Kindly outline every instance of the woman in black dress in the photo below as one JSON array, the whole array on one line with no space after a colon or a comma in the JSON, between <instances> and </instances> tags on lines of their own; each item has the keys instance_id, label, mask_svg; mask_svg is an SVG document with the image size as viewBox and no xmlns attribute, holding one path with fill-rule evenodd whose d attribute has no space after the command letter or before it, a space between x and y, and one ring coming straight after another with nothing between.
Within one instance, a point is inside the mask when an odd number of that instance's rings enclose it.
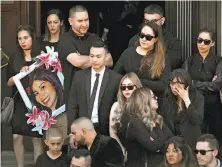
<instances>
[{"instance_id":1,"label":"woman in black dress","mask_svg":"<svg viewBox=\"0 0 222 167\"><path fill-rule=\"evenodd\" d=\"M222 67L221 60L222 62L222 57L217 55L209 50L214 46L216 38L214 32L208 29L203 29L198 32L197 44L198 52L187 59L184 66L189 72L194 84L204 97L204 120L203 133L210 133L215 135L218 141L222 142L222 104L220 100L220 90L222 87Z\"/></svg>"},{"instance_id":2,"label":"woman in black dress","mask_svg":"<svg viewBox=\"0 0 222 167\"><path fill-rule=\"evenodd\" d=\"M46 46L52 47L52 46L54 47L54 51L57 51L57 47L61 34L62 36L65 32L65 26L63 16L60 10L58 9L51 9L47 14L46 20L45 31L44 38L41 44L41 51L47 52L46 51Z\"/></svg>"},{"instance_id":3,"label":"woman in black dress","mask_svg":"<svg viewBox=\"0 0 222 167\"><path fill-rule=\"evenodd\" d=\"M133 72L137 74L141 81L143 85L151 89L158 98L159 110L160 110L162 104L162 100L164 96L164 92L167 86L167 81L170 75L171 69L169 62L165 59L165 55L162 40L162 36L160 27L154 23L149 22L147 23L143 23L139 34L139 39L137 47L130 47L123 52L120 58L114 68L115 71L123 75L126 73Z\"/></svg>"},{"instance_id":4,"label":"woman in black dress","mask_svg":"<svg viewBox=\"0 0 222 167\"><path fill-rule=\"evenodd\" d=\"M164 100L162 110L160 114L162 115L165 122L171 130L176 136L182 136L187 144L191 145L191 148L195 147L196 140L201 134L201 130L200 126L202 122L204 113L204 97L193 87L191 79L189 73L183 69L177 69L172 72L170 79L169 87L170 86L167 96Z\"/></svg>"},{"instance_id":5,"label":"woman in black dress","mask_svg":"<svg viewBox=\"0 0 222 167\"><path fill-rule=\"evenodd\" d=\"M164 150L165 154L164 155L164 162L157 167L199 167L199 166L195 157L191 149L184 140L183 138L176 136L174 136L166 142Z\"/></svg>"},{"instance_id":6,"label":"woman in black dress","mask_svg":"<svg viewBox=\"0 0 222 167\"><path fill-rule=\"evenodd\" d=\"M23 136L28 136L32 137L33 144L34 148L34 160L36 160L38 156L43 152L42 141L41 137L37 132L31 131L34 127L27 123L28 117L24 116L28 111L19 93L17 93L15 97L15 107L13 115L12 124L12 129L14 146L14 150L16 155L16 159L19 167L24 167L24 155ZM40 49L38 44L34 42L33 33L33 28L28 25L20 25L17 30L17 34L18 46L16 52L10 57L9 62L7 69L8 85L13 87L13 95L18 91L12 78L21 71L27 70L29 65L33 64L32 58L36 56L40 53ZM24 77L21 82L28 95L30 94L29 89L29 84L28 77Z\"/></svg>"},{"instance_id":7,"label":"woman in black dress","mask_svg":"<svg viewBox=\"0 0 222 167\"><path fill-rule=\"evenodd\" d=\"M126 149L127 153L127 158L126 167L146 167L148 166L153 167L159 164L163 159L163 154L160 149L163 147L166 140L172 137L172 134L168 127L164 125L163 121L162 116L158 115L155 110L156 104L157 102L155 97L150 89L144 87L136 89L126 103L123 113L120 120L120 126L117 133L120 140Z\"/></svg>"}]
</instances>

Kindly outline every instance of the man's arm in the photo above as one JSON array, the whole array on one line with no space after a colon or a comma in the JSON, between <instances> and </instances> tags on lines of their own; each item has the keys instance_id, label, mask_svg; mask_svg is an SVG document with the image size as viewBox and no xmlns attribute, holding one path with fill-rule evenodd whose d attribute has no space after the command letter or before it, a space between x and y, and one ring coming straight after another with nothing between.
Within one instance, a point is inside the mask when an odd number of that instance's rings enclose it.
<instances>
[{"instance_id":1,"label":"man's arm","mask_svg":"<svg viewBox=\"0 0 222 167\"><path fill-rule=\"evenodd\" d=\"M70 53L67 57L67 61L70 62L73 66L83 69L90 67L91 65L90 61L89 56L85 55L81 55L78 53ZM105 65L108 67L112 67L113 66L113 62L111 54L108 54L105 61Z\"/></svg>"}]
</instances>

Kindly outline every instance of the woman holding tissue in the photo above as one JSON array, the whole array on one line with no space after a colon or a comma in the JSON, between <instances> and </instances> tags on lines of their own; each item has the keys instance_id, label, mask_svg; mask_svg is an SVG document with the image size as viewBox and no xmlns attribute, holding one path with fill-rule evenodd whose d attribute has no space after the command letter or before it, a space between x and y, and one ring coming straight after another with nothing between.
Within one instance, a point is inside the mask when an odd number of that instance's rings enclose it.
<instances>
[{"instance_id":1,"label":"woman holding tissue","mask_svg":"<svg viewBox=\"0 0 222 167\"><path fill-rule=\"evenodd\" d=\"M34 148L34 162L37 158L43 151L42 142L41 136L37 132L33 131L32 132L33 126L27 123L28 117L24 116L28 111L24 103L22 98L18 92L14 82L13 77L17 74L23 71L27 71L29 66L34 63L31 59L36 56L40 53L40 48L38 44L34 40L34 32L32 27L28 25L20 25L17 29L17 37L18 46L16 52L10 57L8 66L7 67L7 73L8 83L7 81L8 86L13 87L13 96L15 95L14 101L15 101L14 113L13 114L12 123L13 143L18 167L24 167L24 153L23 136L28 136L32 137L33 144ZM30 95L30 91L28 77L21 78L22 87L26 90L27 95Z\"/></svg>"}]
</instances>

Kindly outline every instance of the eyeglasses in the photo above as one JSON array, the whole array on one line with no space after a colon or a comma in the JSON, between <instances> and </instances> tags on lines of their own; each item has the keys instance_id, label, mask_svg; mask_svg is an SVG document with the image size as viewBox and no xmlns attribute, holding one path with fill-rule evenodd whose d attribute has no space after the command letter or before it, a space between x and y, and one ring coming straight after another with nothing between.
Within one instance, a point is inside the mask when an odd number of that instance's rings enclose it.
<instances>
[{"instance_id":1,"label":"eyeglasses","mask_svg":"<svg viewBox=\"0 0 222 167\"><path fill-rule=\"evenodd\" d=\"M150 20L144 19L144 23L152 22L155 23L161 19L163 18L163 16L158 19L156 19Z\"/></svg>"},{"instance_id":2,"label":"eyeglasses","mask_svg":"<svg viewBox=\"0 0 222 167\"><path fill-rule=\"evenodd\" d=\"M194 152L196 154L198 154L200 152L201 155L206 155L207 152L213 151L215 150L199 150L195 149Z\"/></svg>"},{"instance_id":3,"label":"eyeglasses","mask_svg":"<svg viewBox=\"0 0 222 167\"><path fill-rule=\"evenodd\" d=\"M175 82L170 82L170 85L171 87L178 84L184 84L184 83L177 81Z\"/></svg>"},{"instance_id":4,"label":"eyeglasses","mask_svg":"<svg viewBox=\"0 0 222 167\"><path fill-rule=\"evenodd\" d=\"M147 35L142 33L139 33L139 37L142 39L145 37L146 40L150 41L154 38L156 37L154 36L152 36L148 34Z\"/></svg>"},{"instance_id":5,"label":"eyeglasses","mask_svg":"<svg viewBox=\"0 0 222 167\"><path fill-rule=\"evenodd\" d=\"M209 45L211 42L211 40L199 38L198 37L197 42L198 44L202 44L200 43L204 42L204 45Z\"/></svg>"},{"instance_id":6,"label":"eyeglasses","mask_svg":"<svg viewBox=\"0 0 222 167\"><path fill-rule=\"evenodd\" d=\"M122 86L119 88L123 91L127 90L125 89L132 90L133 90L135 86L136 85L130 85L126 86Z\"/></svg>"}]
</instances>

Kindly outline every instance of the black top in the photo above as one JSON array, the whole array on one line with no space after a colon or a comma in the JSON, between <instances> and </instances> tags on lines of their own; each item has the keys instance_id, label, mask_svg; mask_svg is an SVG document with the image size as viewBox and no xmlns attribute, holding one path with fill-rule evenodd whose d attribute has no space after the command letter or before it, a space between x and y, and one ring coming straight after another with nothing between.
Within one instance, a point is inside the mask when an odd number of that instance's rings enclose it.
<instances>
[{"instance_id":1,"label":"black top","mask_svg":"<svg viewBox=\"0 0 222 167\"><path fill-rule=\"evenodd\" d=\"M184 68L189 71L190 74L194 84L197 88L205 97L205 102L209 104L214 104L217 100L219 96L219 90L221 89L222 85L222 58L211 52L210 52L204 60L203 59L201 55L199 53L195 54L188 58L184 64ZM217 78L216 82L212 82L213 78L217 73Z\"/></svg>"},{"instance_id":2,"label":"black top","mask_svg":"<svg viewBox=\"0 0 222 167\"><path fill-rule=\"evenodd\" d=\"M162 151L161 151L164 145L166 140L173 136L171 131L169 130L167 126L163 125L163 126L162 130L159 125L153 128L152 132L151 129L145 126L145 125L140 119L136 118L130 117L128 113L124 112L121 118L121 126L118 130L118 135L121 141L125 147L127 151L127 167L144 167L146 162L148 166L155 166L160 163L163 159L163 155ZM152 137L154 140L149 139Z\"/></svg>"},{"instance_id":3,"label":"black top","mask_svg":"<svg viewBox=\"0 0 222 167\"><path fill-rule=\"evenodd\" d=\"M97 134L90 149L90 152L92 159L91 167L123 167L123 162L124 160L122 151L120 146L116 140L108 136Z\"/></svg>"},{"instance_id":4,"label":"black top","mask_svg":"<svg viewBox=\"0 0 222 167\"><path fill-rule=\"evenodd\" d=\"M204 98L198 91L194 90L189 92L189 95L191 103L187 109L185 105L183 102L183 107L181 112L178 113L178 107L175 96L171 94L166 98L164 100L162 110L160 114L162 115L164 120L167 125L175 135L179 135L183 136L186 143L190 145L192 147L194 147L196 143L196 139L201 135L201 131L200 126L202 122L204 115Z\"/></svg>"},{"instance_id":5,"label":"black top","mask_svg":"<svg viewBox=\"0 0 222 167\"><path fill-rule=\"evenodd\" d=\"M151 76L151 72L150 70L146 70L140 71L140 63L143 56L137 53L136 51L136 47L129 47L124 51L114 68L114 72L115 71L123 75L130 72L133 72L137 74L143 84L144 85L148 87L159 97L163 97L164 92L167 85L168 77L169 79L171 69L168 61L166 61L164 70L159 78L152 78Z\"/></svg>"},{"instance_id":6,"label":"black top","mask_svg":"<svg viewBox=\"0 0 222 167\"><path fill-rule=\"evenodd\" d=\"M57 42L52 42L54 43L47 41L42 41L41 44L41 51L44 51L46 53L47 52L45 47L48 46L51 48L53 46L54 47L54 51L57 51L58 40Z\"/></svg>"},{"instance_id":7,"label":"black top","mask_svg":"<svg viewBox=\"0 0 222 167\"><path fill-rule=\"evenodd\" d=\"M66 95L67 98L68 96L68 94L74 74L80 68L78 68L74 66L69 62L67 60L67 56L71 53L78 53L81 55L85 55L85 56L89 55L90 49L94 41L101 39L95 34L87 32L83 37L78 36L74 33L72 29L71 29L61 37L58 46L58 51L59 59L60 59L63 70L64 78L64 91Z\"/></svg>"},{"instance_id":8,"label":"black top","mask_svg":"<svg viewBox=\"0 0 222 167\"><path fill-rule=\"evenodd\" d=\"M182 44L181 40L180 40L171 33L169 32L165 29L163 29L163 36L164 44L166 51L166 55L168 56L172 72L175 69L181 68L183 64L182 49ZM139 38L138 34L137 34L131 38L129 42L129 46L135 46Z\"/></svg>"},{"instance_id":9,"label":"black top","mask_svg":"<svg viewBox=\"0 0 222 167\"><path fill-rule=\"evenodd\" d=\"M17 134L34 137L40 137L40 135L35 131L30 130L34 128L35 127L27 123L28 117L24 116L28 111L20 94L21 93L17 93L14 100L15 101L15 105L14 110L12 122L12 132L13 134ZM9 63L7 67L7 82L11 77L16 75L16 74L20 73L21 68L24 66L29 66L34 63L33 61L27 62L24 60L24 56L22 51L18 48L17 47L17 51L10 56L9 61ZM29 80L28 74L27 76L26 76L20 80L22 85L28 96L30 95ZM37 56L40 52L40 51L38 43L33 42L33 48L32 46L31 56L33 57ZM13 91L12 96L17 92L17 88L16 85L13 85Z\"/></svg>"},{"instance_id":10,"label":"black top","mask_svg":"<svg viewBox=\"0 0 222 167\"><path fill-rule=\"evenodd\" d=\"M68 156L63 153L56 159L51 159L46 152L38 156L37 160L36 161L35 167L70 167L70 161L68 157Z\"/></svg>"}]
</instances>

